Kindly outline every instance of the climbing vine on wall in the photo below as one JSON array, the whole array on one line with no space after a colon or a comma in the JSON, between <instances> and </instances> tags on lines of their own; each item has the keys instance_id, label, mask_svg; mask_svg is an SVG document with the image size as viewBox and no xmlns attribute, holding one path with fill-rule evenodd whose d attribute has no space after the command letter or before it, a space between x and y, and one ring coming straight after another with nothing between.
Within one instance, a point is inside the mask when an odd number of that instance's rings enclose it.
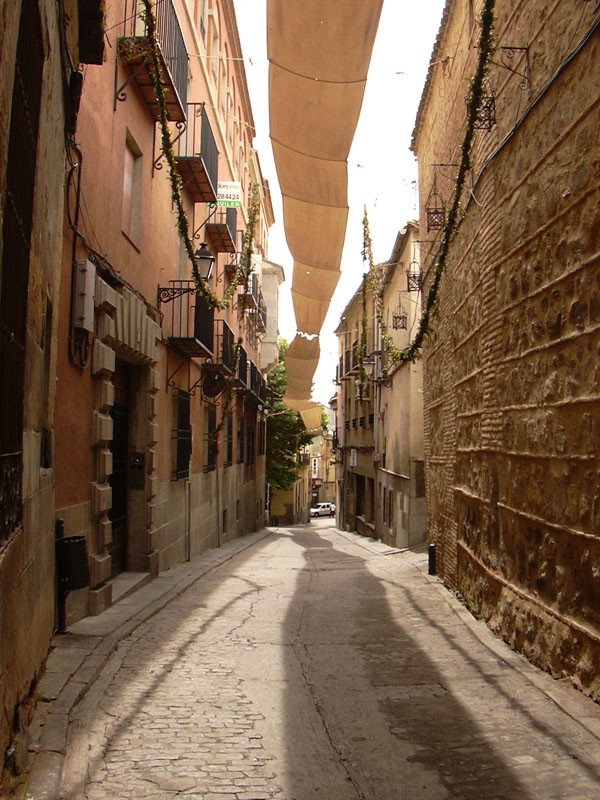
<instances>
[{"instance_id":1,"label":"climbing vine on wall","mask_svg":"<svg viewBox=\"0 0 600 800\"><path fill-rule=\"evenodd\" d=\"M247 291L250 271L254 228L258 213L259 201L258 186L253 187L247 228L244 236L243 249L243 256L236 268L236 272L222 298L219 298L201 278L192 240L189 230L189 224L183 203L182 190L182 181L176 166L176 161L168 118L165 96L161 74L159 47L156 36L156 20L152 9L151 0L143 0L143 16L149 43L150 72L158 105L158 114L162 151L168 166L172 201L176 211L178 230L192 265L192 276L197 294L202 295L210 308L223 309L229 305L239 284L243 284ZM242 300L242 315L245 308Z\"/></svg>"},{"instance_id":2,"label":"climbing vine on wall","mask_svg":"<svg viewBox=\"0 0 600 800\"><path fill-rule=\"evenodd\" d=\"M423 305L417 333L412 341L402 351L396 348L390 335L385 321L382 295L379 275L373 264L371 240L366 209L363 220L363 261L369 261L368 279L371 285L375 300L375 312L380 328L386 368L408 362L414 362L419 353L426 335L430 332L431 316L437 300L441 278L446 265L450 244L460 222L460 204L468 171L471 169L471 151L482 98L485 93L485 79L487 74L490 56L493 51L493 29L495 0L485 0L480 21L481 28L478 46L478 54L476 70L471 82L467 105L467 118L465 134L461 148L460 160L451 204L442 233L440 245L434 260L432 276Z\"/></svg>"},{"instance_id":3,"label":"climbing vine on wall","mask_svg":"<svg viewBox=\"0 0 600 800\"><path fill-rule=\"evenodd\" d=\"M242 285L243 289L238 300L238 310L241 318L245 318L246 306L246 297L248 293L253 251L254 233L259 212L260 202L259 186L253 185L248 213L248 220L242 243L242 254L229 286L220 299L201 278L182 195L182 181L178 171L169 124L161 72L159 48L156 36L156 22L150 0L143 0L143 17L149 42L150 72L158 105L158 114L162 151L168 166L168 172L171 189L171 198L176 211L178 231L183 242L192 266L192 276L197 294L202 296L210 307L217 309L225 309L230 303L238 286ZM211 437L215 441L224 427L235 396L235 383L243 341L241 335L236 341L233 364L231 374L227 379L221 401L222 412L220 422L212 432Z\"/></svg>"}]
</instances>

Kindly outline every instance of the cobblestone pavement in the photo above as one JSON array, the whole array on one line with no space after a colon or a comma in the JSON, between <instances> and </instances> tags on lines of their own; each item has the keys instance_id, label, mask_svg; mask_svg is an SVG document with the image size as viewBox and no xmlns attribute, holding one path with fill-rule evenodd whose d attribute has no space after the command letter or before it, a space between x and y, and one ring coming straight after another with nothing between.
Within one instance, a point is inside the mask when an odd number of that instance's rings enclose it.
<instances>
[{"instance_id":1,"label":"cobblestone pavement","mask_svg":"<svg viewBox=\"0 0 600 800\"><path fill-rule=\"evenodd\" d=\"M297 528L279 529L208 573L122 641L71 716L61 795L64 800L96 800L136 798L219 800L530 800L597 800L600 796L600 709L568 686L541 673L495 639L483 624L475 621L440 583L426 574L425 555L399 551L336 531L331 521L323 519Z\"/></svg>"}]
</instances>

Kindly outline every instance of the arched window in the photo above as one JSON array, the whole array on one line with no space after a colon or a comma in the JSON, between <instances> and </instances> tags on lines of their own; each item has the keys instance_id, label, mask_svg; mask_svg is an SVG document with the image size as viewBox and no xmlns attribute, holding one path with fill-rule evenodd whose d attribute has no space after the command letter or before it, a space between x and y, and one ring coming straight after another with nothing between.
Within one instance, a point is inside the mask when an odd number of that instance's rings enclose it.
<instances>
[{"instance_id":1,"label":"arched window","mask_svg":"<svg viewBox=\"0 0 600 800\"><path fill-rule=\"evenodd\" d=\"M194 9L194 17L197 27L204 42L206 39L206 10L207 0L195 0Z\"/></svg>"},{"instance_id":2,"label":"arched window","mask_svg":"<svg viewBox=\"0 0 600 800\"><path fill-rule=\"evenodd\" d=\"M209 13L209 23L208 27L209 33L209 52L211 73L216 86L218 86L219 76L220 47L219 26L219 22L217 9L213 7Z\"/></svg>"}]
</instances>

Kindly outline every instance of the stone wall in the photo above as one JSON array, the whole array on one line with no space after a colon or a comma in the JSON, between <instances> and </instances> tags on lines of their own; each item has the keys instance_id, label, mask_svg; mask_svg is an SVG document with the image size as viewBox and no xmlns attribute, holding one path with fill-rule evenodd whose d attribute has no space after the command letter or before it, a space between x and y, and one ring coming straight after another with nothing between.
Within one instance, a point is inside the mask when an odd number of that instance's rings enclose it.
<instances>
[{"instance_id":1,"label":"stone wall","mask_svg":"<svg viewBox=\"0 0 600 800\"><path fill-rule=\"evenodd\" d=\"M526 45L528 50L513 51L511 65L521 76L500 65L507 53L497 48L487 77L495 94L496 126L476 132L469 192L463 197L461 222L452 244L437 306L435 333L426 339L424 378L429 538L437 544L439 570L444 580L463 595L469 607L518 650L555 675L568 675L590 695L600 699L600 605L598 591L600 552L600 290L598 180L600 174L599 109L600 42L591 11L574 2L549 4L496 2L496 46ZM474 69L473 34L457 3L449 3L434 55L443 67L432 69L414 140L421 171L422 220L436 163L457 163L465 125L464 88ZM430 232L430 259L442 233ZM443 183L437 167L437 187Z\"/></svg>"}]
</instances>

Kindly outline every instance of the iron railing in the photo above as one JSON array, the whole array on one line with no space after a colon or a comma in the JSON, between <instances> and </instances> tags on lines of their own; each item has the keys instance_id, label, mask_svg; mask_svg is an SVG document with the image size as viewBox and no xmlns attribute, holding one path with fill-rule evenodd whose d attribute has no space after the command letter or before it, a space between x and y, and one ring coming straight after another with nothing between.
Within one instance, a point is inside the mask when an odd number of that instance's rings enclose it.
<instances>
[{"instance_id":1,"label":"iron railing","mask_svg":"<svg viewBox=\"0 0 600 800\"><path fill-rule=\"evenodd\" d=\"M175 158L200 159L207 177L216 196L218 177L218 151L215 138L207 115L204 103L187 103L187 125L175 142Z\"/></svg>"},{"instance_id":2,"label":"iron railing","mask_svg":"<svg viewBox=\"0 0 600 800\"><path fill-rule=\"evenodd\" d=\"M155 4L154 8L156 20L156 36L163 58L168 69L182 106L185 110L187 96L188 57L182 32L172 0L163 0ZM145 38L148 34L147 27L144 16L144 6L141 0L126 0L125 5L123 25L123 36Z\"/></svg>"},{"instance_id":3,"label":"iron railing","mask_svg":"<svg viewBox=\"0 0 600 800\"><path fill-rule=\"evenodd\" d=\"M237 373L236 375L238 384L245 387L247 385L248 375L248 357L245 349L240 345L238 349L238 360Z\"/></svg>"},{"instance_id":4,"label":"iron railing","mask_svg":"<svg viewBox=\"0 0 600 800\"><path fill-rule=\"evenodd\" d=\"M196 293L194 281L188 280L172 280L167 287L159 287L158 298L160 307L163 314L163 327L168 338L192 357L205 356L212 356L214 349L214 309L210 308L204 298Z\"/></svg>"},{"instance_id":5,"label":"iron railing","mask_svg":"<svg viewBox=\"0 0 600 800\"><path fill-rule=\"evenodd\" d=\"M224 320L217 320L215 324L215 362L226 368L229 373L233 371L235 360L235 351L234 334L230 328Z\"/></svg>"}]
</instances>

